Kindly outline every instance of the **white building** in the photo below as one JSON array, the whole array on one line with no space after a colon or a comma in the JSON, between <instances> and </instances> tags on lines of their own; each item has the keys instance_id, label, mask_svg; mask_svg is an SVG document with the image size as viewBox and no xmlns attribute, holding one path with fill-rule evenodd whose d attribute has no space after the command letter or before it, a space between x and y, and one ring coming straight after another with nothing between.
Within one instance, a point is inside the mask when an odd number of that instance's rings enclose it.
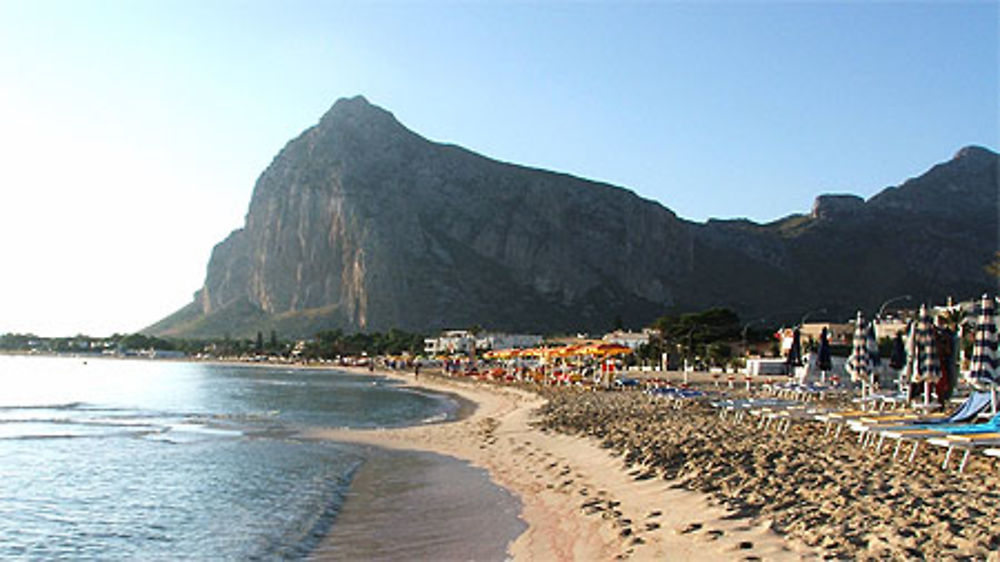
<instances>
[{"instance_id":1,"label":"white building","mask_svg":"<svg viewBox=\"0 0 1000 562\"><path fill-rule=\"evenodd\" d=\"M658 331L647 328L640 332L636 332L617 330L604 335L602 339L605 343L610 343L628 347L634 351L643 345L647 345L651 339Z\"/></svg>"},{"instance_id":2,"label":"white building","mask_svg":"<svg viewBox=\"0 0 1000 562\"><path fill-rule=\"evenodd\" d=\"M521 334L487 333L477 339L476 344L477 349L482 350L489 350L510 349L515 348L520 349L533 347L541 345L543 339L541 335Z\"/></svg>"},{"instance_id":3,"label":"white building","mask_svg":"<svg viewBox=\"0 0 1000 562\"><path fill-rule=\"evenodd\" d=\"M432 355L470 354L473 350L484 351L499 349L526 348L541 345L543 339L540 335L493 333L487 333L477 336L467 330L449 330L443 332L438 338L425 338L424 354Z\"/></svg>"},{"instance_id":4,"label":"white building","mask_svg":"<svg viewBox=\"0 0 1000 562\"><path fill-rule=\"evenodd\" d=\"M476 338L471 332L464 330L450 330L442 332L440 336L436 338L427 338L423 341L425 345L424 350L425 354L433 356L434 355L469 354L476 348Z\"/></svg>"}]
</instances>

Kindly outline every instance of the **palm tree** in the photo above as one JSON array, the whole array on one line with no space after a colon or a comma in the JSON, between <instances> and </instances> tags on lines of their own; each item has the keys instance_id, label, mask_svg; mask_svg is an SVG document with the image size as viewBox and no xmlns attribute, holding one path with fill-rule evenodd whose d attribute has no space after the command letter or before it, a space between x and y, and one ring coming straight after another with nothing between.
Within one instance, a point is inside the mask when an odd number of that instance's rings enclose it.
<instances>
[{"instance_id":1,"label":"palm tree","mask_svg":"<svg viewBox=\"0 0 1000 562\"><path fill-rule=\"evenodd\" d=\"M959 327L967 322L966 312L960 307L956 306L945 311L938 316L939 320L941 324L954 332L957 332Z\"/></svg>"}]
</instances>

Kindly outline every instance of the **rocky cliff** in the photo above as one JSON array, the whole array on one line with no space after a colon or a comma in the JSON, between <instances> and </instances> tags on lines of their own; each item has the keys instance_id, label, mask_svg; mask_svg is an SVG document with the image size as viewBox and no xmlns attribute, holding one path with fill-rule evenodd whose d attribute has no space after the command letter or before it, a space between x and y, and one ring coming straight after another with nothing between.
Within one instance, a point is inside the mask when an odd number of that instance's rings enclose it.
<instances>
[{"instance_id":1,"label":"rocky cliff","mask_svg":"<svg viewBox=\"0 0 1000 562\"><path fill-rule=\"evenodd\" d=\"M256 182L245 224L213 249L204 285L191 304L146 330L157 335L203 336L238 335L273 329L287 335L310 335L321 329L427 331L478 324L496 329L544 331L608 328L616 317L637 326L666 312L723 304L748 314L792 315L817 304L847 309L907 291L928 296L974 292L990 282L981 269L997 244L997 154L978 148L964 149L950 162L871 199L820 197L811 216L796 216L764 226L742 221L687 222L662 206L619 187L491 160L456 146L433 143L406 129L389 113L360 98L339 100L317 124L287 144Z\"/></svg>"}]
</instances>

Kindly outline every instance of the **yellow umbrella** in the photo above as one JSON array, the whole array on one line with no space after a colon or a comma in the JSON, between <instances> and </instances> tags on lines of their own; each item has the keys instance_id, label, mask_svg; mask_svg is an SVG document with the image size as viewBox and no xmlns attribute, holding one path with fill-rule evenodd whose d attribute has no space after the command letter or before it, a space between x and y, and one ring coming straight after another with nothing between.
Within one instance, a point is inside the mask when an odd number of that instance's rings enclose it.
<instances>
[{"instance_id":1,"label":"yellow umbrella","mask_svg":"<svg viewBox=\"0 0 1000 562\"><path fill-rule=\"evenodd\" d=\"M586 354L591 355L605 357L632 353L634 351L631 348L617 344L604 343L588 346L585 348Z\"/></svg>"}]
</instances>

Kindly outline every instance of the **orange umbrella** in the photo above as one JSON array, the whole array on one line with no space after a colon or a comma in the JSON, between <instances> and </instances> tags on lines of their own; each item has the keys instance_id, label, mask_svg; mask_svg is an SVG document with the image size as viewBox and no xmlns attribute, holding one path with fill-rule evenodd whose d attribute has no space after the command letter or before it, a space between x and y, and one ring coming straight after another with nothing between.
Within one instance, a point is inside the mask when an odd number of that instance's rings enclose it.
<instances>
[{"instance_id":1,"label":"orange umbrella","mask_svg":"<svg viewBox=\"0 0 1000 562\"><path fill-rule=\"evenodd\" d=\"M516 356L519 350L511 348L505 349L493 350L486 352L483 356L488 359L509 359Z\"/></svg>"},{"instance_id":2,"label":"orange umbrella","mask_svg":"<svg viewBox=\"0 0 1000 562\"><path fill-rule=\"evenodd\" d=\"M602 343L587 347L587 353L591 355L605 357L627 354L634 352L631 348L617 344L607 343Z\"/></svg>"}]
</instances>

